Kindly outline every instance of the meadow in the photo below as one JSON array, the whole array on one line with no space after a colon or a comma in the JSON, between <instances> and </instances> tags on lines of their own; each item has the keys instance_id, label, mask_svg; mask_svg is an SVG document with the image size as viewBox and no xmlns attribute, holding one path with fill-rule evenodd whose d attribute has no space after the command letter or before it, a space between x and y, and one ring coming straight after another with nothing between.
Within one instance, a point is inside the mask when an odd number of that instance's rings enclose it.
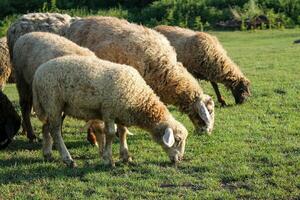
<instances>
[{"instance_id":1,"label":"meadow","mask_svg":"<svg viewBox=\"0 0 300 200\"><path fill-rule=\"evenodd\" d=\"M223 108L216 102L216 115L215 128L211 136L195 134L193 127L187 116L178 112L175 107L168 106L174 116L186 126L190 134L188 139L184 161L176 167L170 165L167 155L162 151L161 147L153 142L147 132L136 128L129 128L134 135L128 138L129 148L134 160L132 164L128 165L120 163L113 169L107 168L102 164L96 147L92 147L86 140L86 132L79 130L84 126L84 122L69 118L66 119L63 128L63 136L66 144L78 165L76 169L66 168L61 161L57 151L54 151L55 160L51 162L44 162L41 151L41 143L29 143L24 135L19 134L7 149L0 152L0 199L157 199L300 199L300 64L299 60L300 50L300 44L293 44L293 40L300 39L300 29L287 29L283 30L266 30L242 32L209 32L218 37L230 56L239 66L252 83L251 89L252 95L248 102L242 105L235 105L232 95L222 86L221 91L230 106ZM14 83L6 86L4 91L14 103L19 113L18 96ZM207 93L216 97L209 83L201 81L201 85ZM41 123L34 117L33 122L36 133L41 137ZM117 161L119 143L117 139L114 144L114 156Z\"/></svg>"}]
</instances>

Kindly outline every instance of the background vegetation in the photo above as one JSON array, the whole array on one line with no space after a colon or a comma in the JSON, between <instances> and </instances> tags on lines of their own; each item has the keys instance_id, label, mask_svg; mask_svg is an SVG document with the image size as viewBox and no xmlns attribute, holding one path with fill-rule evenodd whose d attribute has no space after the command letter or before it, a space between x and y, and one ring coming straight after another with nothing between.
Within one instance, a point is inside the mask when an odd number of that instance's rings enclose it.
<instances>
[{"instance_id":1,"label":"background vegetation","mask_svg":"<svg viewBox=\"0 0 300 200\"><path fill-rule=\"evenodd\" d=\"M96 15L108 15L122 17L134 22L141 23L148 26L154 26L160 24L178 25L199 30L215 29L217 22L229 20L233 19L243 21L248 20L252 21L258 16L263 15L267 17L269 21L267 26L261 26L258 28L271 28L294 27L300 25L300 0L162 0L158 1L152 0L111 0L109 1L103 0L14 0L0 0L0 27L2 27L2 34L14 17L14 15L37 11L62 12L77 16ZM245 29L245 25L243 22L238 29Z\"/></svg>"},{"instance_id":2,"label":"background vegetation","mask_svg":"<svg viewBox=\"0 0 300 200\"><path fill-rule=\"evenodd\" d=\"M217 103L215 129L211 136L193 134L194 129L187 116L179 113L177 109L171 106L169 108L174 116L186 126L190 134L188 139L184 161L176 168L169 165L167 156L158 145L151 140L149 134L139 129L131 128L134 135L128 138L129 147L134 159L133 165L124 165L120 164L114 169L106 169L101 163L96 149L89 145L85 138L86 134L79 131L85 123L67 117L63 127L63 136L67 146L80 167L76 169L68 169L61 162L58 154L55 150L55 162L44 162L41 153L41 144L29 144L24 135L18 135L8 149L0 152L0 199L156 199L286 199L293 200L300 199L300 103L300 65L299 60L300 44L293 44L294 39L299 39L299 29L286 29L284 30L260 30L253 32L210 32L218 37L234 61L238 63L242 70L252 82L252 98L242 106L234 105L234 100L230 92L221 87L222 92L230 105L221 109ZM14 103L19 111L18 98L15 85L8 85L4 91ZM214 96L214 92L208 82L199 82L208 94ZM34 117L34 128L41 138L41 124ZM114 144L114 157L118 160L118 139Z\"/></svg>"}]
</instances>

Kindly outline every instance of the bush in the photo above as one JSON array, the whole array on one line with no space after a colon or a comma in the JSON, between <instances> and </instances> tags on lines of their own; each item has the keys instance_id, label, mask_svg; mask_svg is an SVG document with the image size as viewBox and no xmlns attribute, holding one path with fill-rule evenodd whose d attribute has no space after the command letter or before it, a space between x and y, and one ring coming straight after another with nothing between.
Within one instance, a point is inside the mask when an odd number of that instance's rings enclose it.
<instances>
[{"instance_id":1,"label":"bush","mask_svg":"<svg viewBox=\"0 0 300 200\"><path fill-rule=\"evenodd\" d=\"M143 10L141 16L136 20L140 22L144 22L150 26L154 26L158 24L177 25L184 27L197 28L204 27L203 24L213 24L218 21L226 17L227 13L214 7L209 7L205 4L205 0L200 1L182 0L164 0L160 1L156 1L152 4Z\"/></svg>"},{"instance_id":2,"label":"bush","mask_svg":"<svg viewBox=\"0 0 300 200\"><path fill-rule=\"evenodd\" d=\"M112 0L110 1L102 0L14 0L0 0L0 20L3 20L6 16L16 14L21 14L38 11L45 12L60 12L78 16L95 15L110 15L125 18L130 21L144 24L151 27L159 24L176 25L192 28L198 30L203 30L214 28L217 22L238 19L243 26L245 26L245 20L249 20L256 19L257 16L262 15L269 17L269 24L262 24L261 28L293 27L300 24L300 0L210 0Z\"/></svg>"},{"instance_id":3,"label":"bush","mask_svg":"<svg viewBox=\"0 0 300 200\"><path fill-rule=\"evenodd\" d=\"M6 35L7 30L13 21L15 21L18 17L18 15L11 15L6 17L1 21L0 22L0 37L2 37Z\"/></svg>"},{"instance_id":4,"label":"bush","mask_svg":"<svg viewBox=\"0 0 300 200\"><path fill-rule=\"evenodd\" d=\"M2 19L8 15L23 13L29 12L41 8L46 1L47 3L47 0L25 0L27 1L21 0L1 0L0 3L0 11L1 9L0 15L0 19Z\"/></svg>"}]
</instances>

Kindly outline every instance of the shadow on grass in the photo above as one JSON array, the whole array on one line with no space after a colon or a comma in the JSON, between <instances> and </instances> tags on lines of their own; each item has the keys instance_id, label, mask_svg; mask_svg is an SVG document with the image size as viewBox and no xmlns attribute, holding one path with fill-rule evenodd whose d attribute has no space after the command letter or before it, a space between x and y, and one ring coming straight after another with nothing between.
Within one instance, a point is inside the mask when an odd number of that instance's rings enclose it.
<instances>
[{"instance_id":1,"label":"shadow on grass","mask_svg":"<svg viewBox=\"0 0 300 200\"><path fill-rule=\"evenodd\" d=\"M9 144L8 148L7 148L2 151L12 151L16 152L14 151L25 150L37 150L42 148L42 143L40 142L29 142L26 138L26 142L25 140L22 140L18 139L18 135L16 139L12 141L13 142Z\"/></svg>"},{"instance_id":2,"label":"shadow on grass","mask_svg":"<svg viewBox=\"0 0 300 200\"><path fill-rule=\"evenodd\" d=\"M73 155L74 160L78 163L80 163L79 167L74 169L67 168L62 162L59 156L55 156L55 160L52 162L44 162L41 151L42 146L42 142L31 143L26 139L22 138L18 138L12 142L8 148L4 150L9 152L9 157L3 156L0 162L0 184L9 184L20 183L28 181L35 181L41 179L55 179L76 178L82 181L91 181L85 177L88 174L96 172L107 172L114 176L120 176L124 170L129 168L130 171L143 174L151 173L155 175L156 171L146 166L157 166L160 168L175 168L188 175L202 173L209 170L205 168L196 166L189 166L185 163L180 163L176 166L170 162L167 158L164 160L147 160L140 162L134 161L130 164L117 163L117 168L111 168L106 166L101 163L96 163L93 161L94 157L90 157L90 153L77 154L77 156ZM70 141L64 141L69 150L86 149L87 146L90 146L86 140L72 140ZM144 133L131 138L131 142L138 143L144 138ZM192 158L185 158L183 162L189 162ZM17 153L25 150L26 153ZM187 185L189 186L183 186L188 188L193 186Z\"/></svg>"},{"instance_id":3,"label":"shadow on grass","mask_svg":"<svg viewBox=\"0 0 300 200\"><path fill-rule=\"evenodd\" d=\"M0 185L3 184L20 183L26 181L34 181L40 179L56 179L77 178L81 181L85 182L88 181L85 176L90 173L99 172L112 172L114 169L101 164L93 165L88 164L88 165L85 164L82 166L72 169L65 166L60 159L56 159L51 162L45 162L42 157L26 157L28 158L22 157L18 157L16 158L12 158L0 161L1 168L6 170L0 170Z\"/></svg>"},{"instance_id":4,"label":"shadow on grass","mask_svg":"<svg viewBox=\"0 0 300 200\"><path fill-rule=\"evenodd\" d=\"M86 175L90 173L101 172L107 172L113 174L119 175L119 171L126 167L127 164L119 164L115 169L107 166L100 162L99 163L91 162L94 158L87 154L74 155L72 156L76 163L80 163L79 167L72 169L65 166L58 155L56 155L54 161L50 162L45 162L42 156L41 150L42 146L42 142L31 143L25 139L21 138L17 139L12 142L8 148L2 151L9 152L9 157L3 157L0 161L0 184L13 184L42 179L57 179L76 178L82 181L88 181ZM74 149L82 149L88 146L92 147L86 140L75 140L73 141L65 141L66 145L69 150ZM135 163L128 165L133 168L140 164ZM27 153L19 155L19 153L23 151ZM57 154L55 147L53 152Z\"/></svg>"},{"instance_id":5,"label":"shadow on grass","mask_svg":"<svg viewBox=\"0 0 300 200\"><path fill-rule=\"evenodd\" d=\"M41 150L42 146L42 141L34 142L30 142L27 140L14 139L9 145L8 148L7 148L2 151L11 151L13 152L21 150ZM93 147L87 142L89 141L81 140L83 141L77 140L75 141L65 141L65 143L68 149L73 149L82 148L88 146ZM52 147L55 149L55 146Z\"/></svg>"}]
</instances>

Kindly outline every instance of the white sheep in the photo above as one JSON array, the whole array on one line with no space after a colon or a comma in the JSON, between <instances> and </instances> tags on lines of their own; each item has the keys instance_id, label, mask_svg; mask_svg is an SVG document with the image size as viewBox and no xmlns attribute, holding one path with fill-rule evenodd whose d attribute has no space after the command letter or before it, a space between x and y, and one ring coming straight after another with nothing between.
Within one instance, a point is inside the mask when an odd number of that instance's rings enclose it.
<instances>
[{"instance_id":1,"label":"white sheep","mask_svg":"<svg viewBox=\"0 0 300 200\"><path fill-rule=\"evenodd\" d=\"M136 70L129 66L117 64L102 60L94 57L72 55L70 56L65 56L50 60L38 68L35 74L32 87L33 91L33 105L38 117L43 123L43 133L45 144L43 147L43 153L46 158L51 158L52 146L50 132L64 161L67 165L72 167L76 166L65 145L61 136L61 116L63 112L67 115L80 119L88 120L93 119L100 119L104 121L106 130L106 141L103 155L104 163L114 165L111 146L116 131L115 127L115 123L122 124L126 126L130 126L134 125L149 131L156 142L160 144L167 153L172 162L178 162L182 158L188 133L182 124L176 121L169 112L166 107L158 98Z\"/></svg>"},{"instance_id":2,"label":"white sheep","mask_svg":"<svg viewBox=\"0 0 300 200\"><path fill-rule=\"evenodd\" d=\"M118 63L130 65L137 69L147 83L161 99L164 103L178 106L181 111L187 114L195 126L197 132L205 131L209 133L212 131L214 122L214 105L213 101L209 96L204 94L198 83L191 74L188 73L181 63L177 62L176 53L173 48L165 37L157 32L148 28L138 25L113 17L90 17L76 20L75 20L66 31L65 36L80 45L88 48L94 52L99 58Z\"/></svg>"},{"instance_id":3,"label":"white sheep","mask_svg":"<svg viewBox=\"0 0 300 200\"><path fill-rule=\"evenodd\" d=\"M46 62L51 59L61 56L73 54L87 56L94 56L94 53L85 48L80 47L74 43L63 37L54 34L43 32L34 32L23 35L19 38L16 43L14 47L13 56L12 60L15 71L16 85L18 90L19 96L19 100L21 108L23 121L23 129L27 132L27 136L31 141L36 139L30 120L30 114L32 107L32 91L31 87L34 74L37 68L42 64Z\"/></svg>"}]
</instances>

